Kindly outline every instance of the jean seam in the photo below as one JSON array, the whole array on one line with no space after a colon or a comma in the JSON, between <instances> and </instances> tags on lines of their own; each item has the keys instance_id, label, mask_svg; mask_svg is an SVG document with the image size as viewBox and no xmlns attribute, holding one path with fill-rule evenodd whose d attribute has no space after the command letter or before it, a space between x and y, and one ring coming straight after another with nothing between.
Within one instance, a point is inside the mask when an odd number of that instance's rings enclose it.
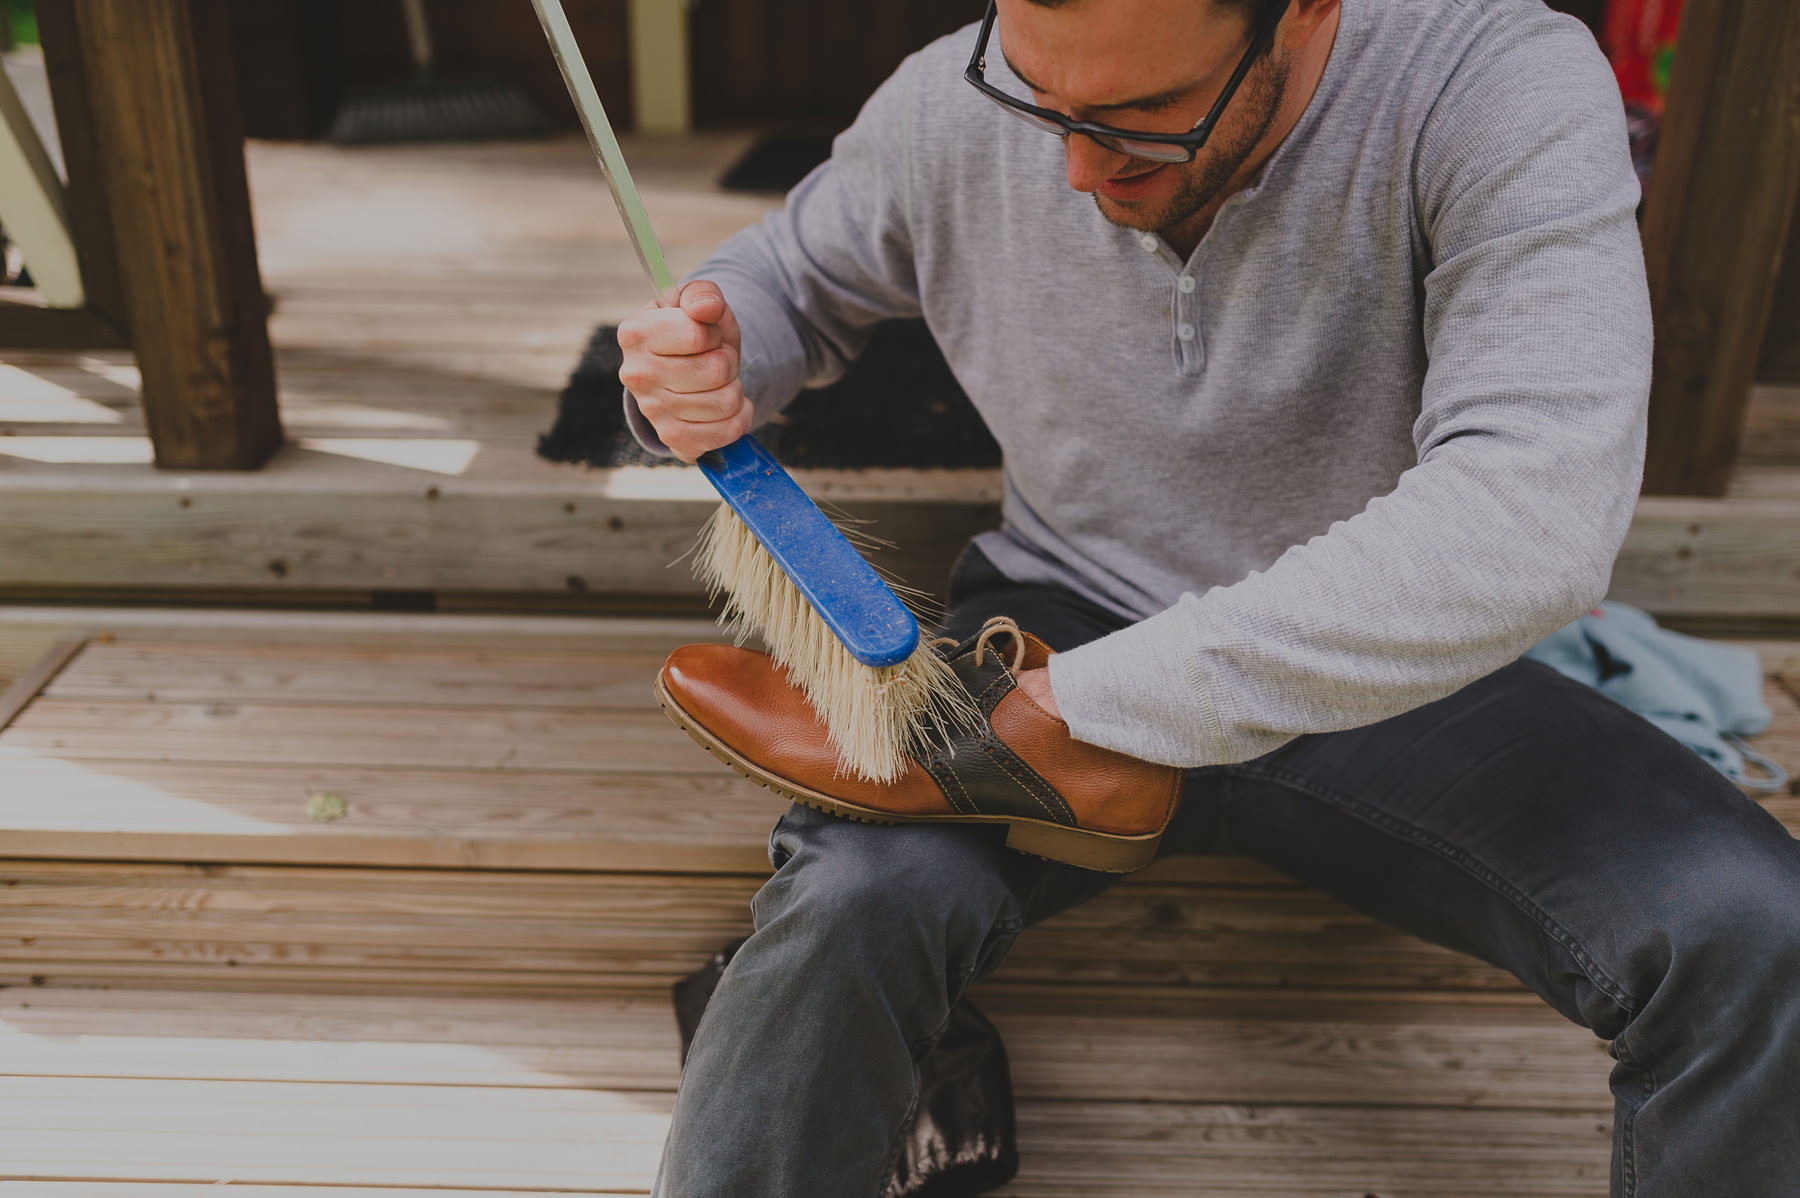
<instances>
[{"instance_id":1,"label":"jean seam","mask_svg":"<svg viewBox=\"0 0 1800 1198\"><path fill-rule=\"evenodd\" d=\"M1594 985L1629 1016L1635 1015L1636 1005L1626 990L1601 967L1570 932L1519 889L1467 851L1389 813L1279 766L1266 765L1251 769L1236 768L1228 772L1246 778L1266 778L1330 804L1385 832L1421 845L1457 867L1511 903L1572 955Z\"/></svg>"},{"instance_id":2,"label":"jean seam","mask_svg":"<svg viewBox=\"0 0 1800 1198\"><path fill-rule=\"evenodd\" d=\"M914 1050L912 1093L908 1108L896 1130L886 1160L886 1167L878 1179L873 1198L884 1198L891 1185L899 1158L905 1148L908 1133L917 1114L922 1093L919 1076L919 1067L922 1056ZM948 1014L939 1029L939 1036L948 1023Z\"/></svg>"},{"instance_id":3,"label":"jean seam","mask_svg":"<svg viewBox=\"0 0 1800 1198\"><path fill-rule=\"evenodd\" d=\"M1655 1089L1654 1074L1631 1050L1623 1035L1613 1039L1613 1046L1620 1059L1639 1072L1643 1078L1639 1100L1633 1107L1620 1113L1620 1146L1622 1198L1635 1198L1637 1191L1637 1171L1635 1165L1635 1121L1637 1113L1649 1100Z\"/></svg>"}]
</instances>

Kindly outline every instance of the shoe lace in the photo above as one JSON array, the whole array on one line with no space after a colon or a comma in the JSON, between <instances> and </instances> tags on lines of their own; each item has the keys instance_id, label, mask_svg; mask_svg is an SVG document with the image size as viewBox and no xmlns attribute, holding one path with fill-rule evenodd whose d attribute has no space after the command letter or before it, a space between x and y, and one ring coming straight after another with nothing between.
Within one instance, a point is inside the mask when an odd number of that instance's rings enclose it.
<instances>
[{"instance_id":1,"label":"shoe lace","mask_svg":"<svg viewBox=\"0 0 1800 1198\"><path fill-rule=\"evenodd\" d=\"M980 660L982 653L990 647L990 642L995 636L1004 635L1010 637L1013 643L1013 657L1009 667L1015 674L1023 661L1027 648L1022 631L1011 617L995 616L986 621L980 630L974 648L976 660ZM928 642L930 647L948 647L953 649L960 643L953 637L939 636Z\"/></svg>"},{"instance_id":2,"label":"shoe lace","mask_svg":"<svg viewBox=\"0 0 1800 1198\"><path fill-rule=\"evenodd\" d=\"M975 647L976 656L979 661L983 651L989 647L990 642L995 636L1002 635L1010 637L1013 645L1013 657L1009 668L1016 673L1022 664L1026 651L1026 643L1022 632L1012 618L1004 616L997 616L989 619L983 626Z\"/></svg>"}]
</instances>

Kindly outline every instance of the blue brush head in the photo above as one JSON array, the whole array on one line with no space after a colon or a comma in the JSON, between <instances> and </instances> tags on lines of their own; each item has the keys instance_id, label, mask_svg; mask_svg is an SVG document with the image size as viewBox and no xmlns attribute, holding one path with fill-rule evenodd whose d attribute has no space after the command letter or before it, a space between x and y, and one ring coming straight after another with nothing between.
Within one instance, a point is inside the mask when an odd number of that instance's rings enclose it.
<instances>
[{"instance_id":1,"label":"blue brush head","mask_svg":"<svg viewBox=\"0 0 1800 1198\"><path fill-rule=\"evenodd\" d=\"M857 661L872 667L896 666L909 658L917 647L920 635L917 620L880 576L755 438L749 436L700 457L699 464L706 477Z\"/></svg>"}]
</instances>

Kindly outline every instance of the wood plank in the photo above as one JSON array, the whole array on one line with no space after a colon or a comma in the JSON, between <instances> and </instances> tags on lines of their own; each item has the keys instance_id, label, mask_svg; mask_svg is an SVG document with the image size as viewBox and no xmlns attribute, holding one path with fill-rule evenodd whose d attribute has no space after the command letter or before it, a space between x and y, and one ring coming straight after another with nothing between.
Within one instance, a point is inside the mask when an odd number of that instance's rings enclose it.
<instances>
[{"instance_id":1,"label":"wood plank","mask_svg":"<svg viewBox=\"0 0 1800 1198\"><path fill-rule=\"evenodd\" d=\"M1663 616L1730 616L1791 620L1800 614L1800 527L1792 503L1721 501L1649 496L1641 501L1613 570L1609 596Z\"/></svg>"},{"instance_id":2,"label":"wood plank","mask_svg":"<svg viewBox=\"0 0 1800 1198\"><path fill-rule=\"evenodd\" d=\"M1407 1198L1575 1198L1602 1198L1607 1192L1611 1114L1598 1107L1590 1114L1363 1108L1027 1103L1018 1110L1023 1166L1018 1181L993 1193L1002 1198L1101 1198L1154 1195L1188 1198L1403 1195Z\"/></svg>"},{"instance_id":3,"label":"wood plank","mask_svg":"<svg viewBox=\"0 0 1800 1198\"><path fill-rule=\"evenodd\" d=\"M1645 488L1651 494L1723 495L1725 491L1763 345L1782 257L1800 193L1800 10L1788 0L1688 0L1680 21L1681 52L1676 58L1643 220L1643 242L1657 332Z\"/></svg>"},{"instance_id":4,"label":"wood plank","mask_svg":"<svg viewBox=\"0 0 1800 1198\"><path fill-rule=\"evenodd\" d=\"M337 703L349 698L359 703L470 707L512 705L533 707L655 709L650 684L665 659L662 652L589 653L493 651L474 647L464 651L280 646L115 643L98 645L54 678L45 693L50 698L75 700L138 699L163 703L224 702Z\"/></svg>"},{"instance_id":5,"label":"wood plank","mask_svg":"<svg viewBox=\"0 0 1800 1198\"><path fill-rule=\"evenodd\" d=\"M257 475L155 476L144 463L115 468L19 462L16 438L0 440L0 462L18 462L18 470L0 468L0 492L10 517L0 531L0 587L128 585L146 590L200 586L242 586L299 593L329 587L592 594L700 594L687 568L677 565L718 503L695 489L705 483L683 471L577 472L538 461L538 483L469 481L452 473L360 461L291 445ZM996 522L993 505L910 495L907 482L892 497L860 499L852 488L800 479L816 497L834 500L901 548L870 555L895 575L925 588L940 586L955 553L968 537Z\"/></svg>"},{"instance_id":6,"label":"wood plank","mask_svg":"<svg viewBox=\"0 0 1800 1198\"><path fill-rule=\"evenodd\" d=\"M786 802L724 770L673 775L509 772L499 788L487 771L359 769L109 761L73 763L51 759L8 759L0 767L0 831L10 855L21 858L499 869L762 873L767 870L766 836ZM1153 865L1146 875L1156 880L1231 885L1282 885L1287 880L1253 860L1229 856L1181 855ZM1759 737L1756 747L1786 764L1800 763L1800 734L1788 730ZM1800 799L1757 796L1788 828L1800 831ZM311 799L320 794L342 800L343 815L322 822L312 814Z\"/></svg>"},{"instance_id":7,"label":"wood plank","mask_svg":"<svg viewBox=\"0 0 1800 1198\"><path fill-rule=\"evenodd\" d=\"M544 651L129 641L96 644L50 688L30 738L0 740L0 823L13 856L395 866L763 872L766 832L786 804L718 768L661 724L646 696L660 653L630 653L623 635L614 651ZM410 733L424 720L468 750L505 756L500 747L465 730L559 716L555 728L536 727L497 787L488 763L442 760L430 737ZM1765 693L1777 721L1758 746L1800 773L1800 707L1777 679ZM1274 878L1259 866L1217 858L1182 858L1159 867L1158 877L1201 882L1266 883ZM588 728L622 710L631 730L647 725L666 741L642 762L633 730L622 755L609 749L570 776L567 755L618 743ZM314 795L331 795L343 808L322 822L308 804ZM1772 668L1793 656L1793 644L1760 644ZM1778 798L1769 804L1780 818L1793 819L1792 802ZM687 639L681 626L643 630Z\"/></svg>"},{"instance_id":8,"label":"wood plank","mask_svg":"<svg viewBox=\"0 0 1800 1198\"><path fill-rule=\"evenodd\" d=\"M693 774L508 772L501 787L488 771L365 769L115 761L68 762L50 758L12 758L0 765L0 833L10 855L20 858L548 870L767 873L767 832L787 806L785 801L700 758ZM1161 880L1248 886L1288 883L1271 869L1244 858L1200 855L1169 858L1142 875ZM308 805L313 795L332 795L343 801L343 816L320 823Z\"/></svg>"},{"instance_id":9,"label":"wood plank","mask_svg":"<svg viewBox=\"0 0 1800 1198\"><path fill-rule=\"evenodd\" d=\"M17 717L82 649L86 643L86 637L67 637L49 650L41 659L26 670L0 692L0 733L4 731Z\"/></svg>"},{"instance_id":10,"label":"wood plank","mask_svg":"<svg viewBox=\"0 0 1800 1198\"><path fill-rule=\"evenodd\" d=\"M977 1002L1000 1028L1011 1059L1015 1091L1023 1099L1420 1105L1492 1108L1587 1110L1604 1101L1610 1061L1602 1044L1528 995L1195 993L1173 997L1081 996L1047 988L1000 985L978 991ZM0 992L0 1068L6 1075L608 1089L672 1089L678 1080L678 1039L670 1002L664 993L598 993L578 1000L32 989Z\"/></svg>"},{"instance_id":11,"label":"wood plank","mask_svg":"<svg viewBox=\"0 0 1800 1198\"><path fill-rule=\"evenodd\" d=\"M76 0L98 163L108 193L128 319L144 380L144 406L159 465L170 469L255 469L283 442L243 158L225 0Z\"/></svg>"},{"instance_id":12,"label":"wood plank","mask_svg":"<svg viewBox=\"0 0 1800 1198\"><path fill-rule=\"evenodd\" d=\"M0 1123L12 1134L6 1169L15 1176L153 1179L205 1182L563 1187L643 1189L649 1181L667 1124L668 1096L568 1090L492 1090L488 1088L19 1078L0 1099ZM1009 1194L1341 1194L1380 1191L1422 1195L1604 1195L1611 1125L1605 1113L1161 1104L1026 1102L1018 1111L1025 1171Z\"/></svg>"},{"instance_id":13,"label":"wood plank","mask_svg":"<svg viewBox=\"0 0 1800 1198\"><path fill-rule=\"evenodd\" d=\"M698 967L718 946L747 931L749 899L760 876L527 873L5 861L0 868L0 984L108 985L127 980L162 987L354 986L412 991L550 993L666 984ZM1320 895L1293 888L1241 888L1133 879L1023 935L999 976L1002 980L1116 985L1517 991L1517 981L1494 967L1381 926Z\"/></svg>"},{"instance_id":14,"label":"wood plank","mask_svg":"<svg viewBox=\"0 0 1800 1198\"><path fill-rule=\"evenodd\" d=\"M687 571L669 565L685 553L714 502L649 476L553 471L538 483L476 482L401 466L353 461L293 446L255 478L149 477L146 466L31 465L0 469L0 492L12 517L0 531L0 587L128 585L148 590L198 586L233 586L299 594L322 588L394 588L482 592L699 594ZM1711 501L1653 497L1643 500L1614 569L1611 596L1665 616L1723 616L1790 621L1800 616L1800 525L1787 501ZM926 588L938 586L961 543L997 520L990 499L951 499L934 484L909 496L899 481L885 498L810 477L801 481L818 496L840 502L902 548L879 557L898 576ZM616 492L640 486L671 490Z\"/></svg>"},{"instance_id":15,"label":"wood plank","mask_svg":"<svg viewBox=\"0 0 1800 1198\"><path fill-rule=\"evenodd\" d=\"M440 708L362 705L184 704L64 701L40 698L0 735L0 756L49 756L69 761L126 759L195 762L391 767L682 772L707 762L703 752L659 711L573 711L515 708Z\"/></svg>"},{"instance_id":16,"label":"wood plank","mask_svg":"<svg viewBox=\"0 0 1800 1198\"><path fill-rule=\"evenodd\" d=\"M359 611L272 611L137 607L0 605L0 646L9 662L19 660L14 645L33 656L66 633L76 632L125 645L173 642L207 644L226 636L266 646L379 647L414 649L462 649L475 642L492 651L545 650L604 653L633 652L665 654L680 645L717 638L717 626L709 620L495 614L387 613Z\"/></svg>"},{"instance_id":17,"label":"wood plank","mask_svg":"<svg viewBox=\"0 0 1800 1198\"><path fill-rule=\"evenodd\" d=\"M647 1189L666 1132L670 1095L632 1092L121 1079L12 1078L0 1093L0 1177L283 1183L637 1190Z\"/></svg>"},{"instance_id":18,"label":"wood plank","mask_svg":"<svg viewBox=\"0 0 1800 1198\"><path fill-rule=\"evenodd\" d=\"M700 757L685 774L508 771L503 780L486 770L385 769L40 759L0 757L0 838L10 856L71 859L503 869L762 873L768 870L767 835L787 802ZM336 796L343 815L322 822L312 814L312 796ZM1255 880L1247 863L1229 863L1212 872L1212 881Z\"/></svg>"},{"instance_id":19,"label":"wood plank","mask_svg":"<svg viewBox=\"0 0 1800 1198\"><path fill-rule=\"evenodd\" d=\"M1731 494L1737 494L1738 479L1744 465L1767 465L1784 466L1792 472L1800 462L1800 385L1763 385L1753 393L1743 441L1739 453L1739 471L1734 473ZM1796 363L1794 383L1800 384L1800 363ZM1800 315L1796 315L1792 328L1800 329ZM1796 260L1800 262L1800 248L1796 248ZM1796 247L1800 247L1800 238L1794 238ZM1800 333L1796 333L1796 341L1800 344ZM1771 331L1776 327L1772 319Z\"/></svg>"}]
</instances>

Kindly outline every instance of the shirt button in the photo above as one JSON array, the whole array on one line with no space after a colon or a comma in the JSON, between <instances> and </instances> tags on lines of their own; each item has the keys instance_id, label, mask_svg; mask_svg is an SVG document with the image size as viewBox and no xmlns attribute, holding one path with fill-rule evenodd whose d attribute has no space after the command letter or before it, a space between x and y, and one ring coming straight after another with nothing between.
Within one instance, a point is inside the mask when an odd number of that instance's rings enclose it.
<instances>
[{"instance_id":1,"label":"shirt button","mask_svg":"<svg viewBox=\"0 0 1800 1198\"><path fill-rule=\"evenodd\" d=\"M1189 294L1195 291L1197 285L1195 279L1191 276L1184 275L1179 279L1178 286L1179 291L1185 294Z\"/></svg>"},{"instance_id":2,"label":"shirt button","mask_svg":"<svg viewBox=\"0 0 1800 1198\"><path fill-rule=\"evenodd\" d=\"M1193 340L1196 334L1196 329L1192 324L1183 322L1177 328L1177 336L1181 341L1186 342Z\"/></svg>"},{"instance_id":3,"label":"shirt button","mask_svg":"<svg viewBox=\"0 0 1800 1198\"><path fill-rule=\"evenodd\" d=\"M1155 235L1149 234L1144 234L1141 239L1141 244L1146 251L1155 252L1159 247L1159 240Z\"/></svg>"}]
</instances>

